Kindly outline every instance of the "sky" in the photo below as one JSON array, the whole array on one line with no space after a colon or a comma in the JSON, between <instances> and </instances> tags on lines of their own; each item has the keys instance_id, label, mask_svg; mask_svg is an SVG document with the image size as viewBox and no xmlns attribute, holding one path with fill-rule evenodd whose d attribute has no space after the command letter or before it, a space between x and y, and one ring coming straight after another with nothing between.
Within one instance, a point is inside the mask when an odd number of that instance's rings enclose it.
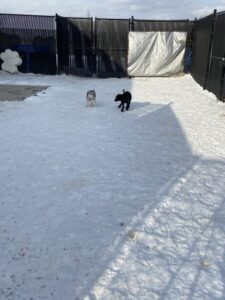
<instances>
[{"instance_id":1,"label":"sky","mask_svg":"<svg viewBox=\"0 0 225 300\"><path fill-rule=\"evenodd\" d=\"M36 0L35 2L30 0L22 0L18 2L18 0L1 0L1 13L35 14L40 15L55 15L55 13L63 16L78 17L88 17L86 16L94 17L117 18L129 18L133 16L137 19L189 19L200 18L212 13L214 9L221 11L225 10L225 0L160 0L156 1L150 0L84 0Z\"/></svg>"}]
</instances>

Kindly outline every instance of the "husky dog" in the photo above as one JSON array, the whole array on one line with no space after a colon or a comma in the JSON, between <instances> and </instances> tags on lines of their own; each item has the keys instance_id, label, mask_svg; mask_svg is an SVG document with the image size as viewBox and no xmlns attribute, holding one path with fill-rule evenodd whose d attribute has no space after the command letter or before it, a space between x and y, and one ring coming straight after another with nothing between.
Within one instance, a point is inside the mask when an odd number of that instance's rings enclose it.
<instances>
[{"instance_id":1,"label":"husky dog","mask_svg":"<svg viewBox=\"0 0 225 300\"><path fill-rule=\"evenodd\" d=\"M130 105L132 97L131 93L127 91L123 90L123 94L118 94L115 99L116 103L117 101L121 101L120 105L117 107L120 108L122 106L121 112L125 111L124 110L124 106L126 103L126 110L129 110Z\"/></svg>"},{"instance_id":2,"label":"husky dog","mask_svg":"<svg viewBox=\"0 0 225 300\"><path fill-rule=\"evenodd\" d=\"M89 90L87 93L86 97L86 101L87 107L91 107L96 105L96 94L95 90Z\"/></svg>"}]
</instances>

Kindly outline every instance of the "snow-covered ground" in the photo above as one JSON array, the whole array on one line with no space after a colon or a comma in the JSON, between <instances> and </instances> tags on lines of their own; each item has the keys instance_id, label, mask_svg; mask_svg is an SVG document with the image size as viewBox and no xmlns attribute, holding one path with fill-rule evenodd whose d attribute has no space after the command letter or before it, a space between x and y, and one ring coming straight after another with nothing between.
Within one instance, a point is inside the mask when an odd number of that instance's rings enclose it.
<instances>
[{"instance_id":1,"label":"snow-covered ground","mask_svg":"<svg viewBox=\"0 0 225 300\"><path fill-rule=\"evenodd\" d=\"M78 300L157 299L225 299L225 104L218 102L215 97L196 84L190 75L173 78L97 79L80 78L69 76L7 75L0 72L0 83L11 84L49 85L48 89L23 101L0 103L0 299L25 299ZM131 90L133 97L130 111L121 113L113 99L123 89ZM95 89L97 94L97 106L89 109L85 105L85 94L88 89Z\"/></svg>"}]
</instances>

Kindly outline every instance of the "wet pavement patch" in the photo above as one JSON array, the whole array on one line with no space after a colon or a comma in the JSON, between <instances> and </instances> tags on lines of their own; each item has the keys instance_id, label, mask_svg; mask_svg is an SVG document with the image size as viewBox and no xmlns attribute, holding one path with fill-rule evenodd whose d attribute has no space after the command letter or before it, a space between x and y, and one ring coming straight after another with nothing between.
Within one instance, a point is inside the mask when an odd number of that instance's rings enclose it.
<instances>
[{"instance_id":1,"label":"wet pavement patch","mask_svg":"<svg viewBox=\"0 0 225 300\"><path fill-rule=\"evenodd\" d=\"M0 101L21 101L28 97L35 95L40 92L41 92L49 87L47 86L41 86L21 85L10 85L0 84Z\"/></svg>"}]
</instances>

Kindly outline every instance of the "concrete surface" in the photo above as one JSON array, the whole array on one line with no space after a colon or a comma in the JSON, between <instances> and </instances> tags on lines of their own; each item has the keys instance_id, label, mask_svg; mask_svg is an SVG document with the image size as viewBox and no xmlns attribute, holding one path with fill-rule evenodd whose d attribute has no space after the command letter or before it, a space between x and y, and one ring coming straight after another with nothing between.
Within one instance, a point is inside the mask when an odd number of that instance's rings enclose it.
<instances>
[{"instance_id":1,"label":"concrete surface","mask_svg":"<svg viewBox=\"0 0 225 300\"><path fill-rule=\"evenodd\" d=\"M40 92L48 88L48 86L40 86L20 85L10 85L0 84L0 101L21 101L30 96L35 95Z\"/></svg>"}]
</instances>

